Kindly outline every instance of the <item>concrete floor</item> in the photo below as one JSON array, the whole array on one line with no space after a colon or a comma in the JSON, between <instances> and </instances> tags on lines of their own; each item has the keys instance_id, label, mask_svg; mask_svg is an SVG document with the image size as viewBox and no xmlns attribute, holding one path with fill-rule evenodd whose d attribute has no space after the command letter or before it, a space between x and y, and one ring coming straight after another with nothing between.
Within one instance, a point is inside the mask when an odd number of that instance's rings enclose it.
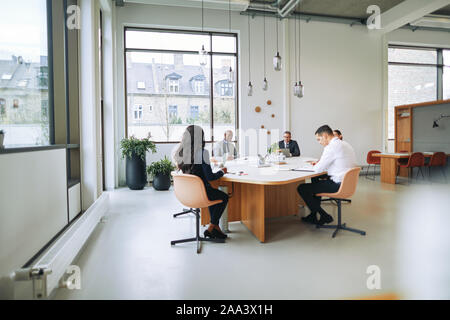
<instances>
[{"instance_id":1,"label":"concrete floor","mask_svg":"<svg viewBox=\"0 0 450 320\"><path fill-rule=\"evenodd\" d=\"M110 210L105 221L99 224L74 264L81 268L82 290L57 289L54 299L331 299L354 298L398 292L396 258L399 245L397 230L401 218L398 198L417 186L387 185L361 178L352 203L343 205L343 221L351 227L366 230L367 236L341 231L335 239L331 238L332 230L320 229L302 223L299 216L272 219L267 222L268 241L262 245L240 222L230 223L230 237L225 244L204 243L202 253L197 255L194 243L171 246L169 241L192 236L195 232L195 219L193 215L173 219L172 214L182 210L172 191L158 192L150 188L140 191L119 189L111 193ZM381 269L381 290L368 290L366 283L368 276L367 267L375 264ZM336 205L328 204L323 207L337 220L337 210ZM442 188L441 184L433 188Z\"/></svg>"}]
</instances>

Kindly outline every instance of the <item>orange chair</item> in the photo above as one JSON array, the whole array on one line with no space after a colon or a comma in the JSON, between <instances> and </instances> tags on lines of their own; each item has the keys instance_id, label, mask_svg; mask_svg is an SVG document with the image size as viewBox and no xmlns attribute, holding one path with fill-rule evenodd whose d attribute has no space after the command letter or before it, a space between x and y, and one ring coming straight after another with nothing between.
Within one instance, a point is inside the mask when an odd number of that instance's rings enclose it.
<instances>
[{"instance_id":1,"label":"orange chair","mask_svg":"<svg viewBox=\"0 0 450 320\"><path fill-rule=\"evenodd\" d=\"M352 232L358 233L362 235L366 235L365 231L350 228L346 227L346 224L341 224L341 201L348 198L352 197L356 190L357 185L361 168L357 167L349 170L345 174L340 187L336 193L325 193L317 194L317 196L324 197L328 197L336 201L338 206L338 225L317 225L317 228L335 229L335 230L332 236L334 238L337 234L339 230L346 230Z\"/></svg>"},{"instance_id":2,"label":"orange chair","mask_svg":"<svg viewBox=\"0 0 450 320\"><path fill-rule=\"evenodd\" d=\"M397 184L397 177L399 174L400 168L407 168L413 170L414 168L418 168L419 169L417 173L416 179L417 179L419 175L419 171L421 173L423 178L425 178L424 176L421 168L424 167L425 163L425 158L423 153L419 152L416 152L411 154L406 164L400 163L399 162L397 168L396 181ZM409 177L413 175L413 171L411 175L410 175L408 169L408 184L411 178Z\"/></svg>"},{"instance_id":3,"label":"orange chair","mask_svg":"<svg viewBox=\"0 0 450 320\"><path fill-rule=\"evenodd\" d=\"M200 236L200 209L208 207L222 202L222 200L211 201L208 199L203 181L197 176L188 174L180 174L173 172L172 173L174 184L174 190L176 198L185 206L193 209L186 210L184 213L193 212L196 217L196 237L173 241L171 241L171 245L190 242L197 242L197 253L201 253L201 242L204 241L220 243L225 243L224 239L210 238L205 238Z\"/></svg>"},{"instance_id":4,"label":"orange chair","mask_svg":"<svg viewBox=\"0 0 450 320\"><path fill-rule=\"evenodd\" d=\"M429 162L426 166L427 167L428 167L430 181L431 177L432 167L441 167L441 171L446 181L447 179L444 168L445 168L447 160L447 155L443 152L435 152L432 156Z\"/></svg>"},{"instance_id":5,"label":"orange chair","mask_svg":"<svg viewBox=\"0 0 450 320\"><path fill-rule=\"evenodd\" d=\"M375 166L374 167L372 180L375 180L375 170L377 165L380 166L381 162L381 158L375 157L372 155L381 153L381 151L376 150L372 150L368 152L366 161L369 166L368 165L365 177L369 179L372 179L368 177L369 170L371 165Z\"/></svg>"}]
</instances>

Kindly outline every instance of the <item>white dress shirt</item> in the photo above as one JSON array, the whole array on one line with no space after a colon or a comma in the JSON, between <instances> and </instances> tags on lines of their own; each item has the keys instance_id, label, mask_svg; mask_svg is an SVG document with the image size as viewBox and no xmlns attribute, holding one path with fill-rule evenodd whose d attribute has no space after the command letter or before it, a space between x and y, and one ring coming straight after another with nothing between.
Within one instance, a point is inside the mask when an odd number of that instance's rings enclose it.
<instances>
[{"instance_id":1,"label":"white dress shirt","mask_svg":"<svg viewBox=\"0 0 450 320\"><path fill-rule=\"evenodd\" d=\"M318 163L314 167L314 171L317 173L328 171L328 174L334 182L341 183L344 175L348 170L357 167L355 152L350 144L335 137L330 142L324 149L323 153Z\"/></svg>"}]
</instances>

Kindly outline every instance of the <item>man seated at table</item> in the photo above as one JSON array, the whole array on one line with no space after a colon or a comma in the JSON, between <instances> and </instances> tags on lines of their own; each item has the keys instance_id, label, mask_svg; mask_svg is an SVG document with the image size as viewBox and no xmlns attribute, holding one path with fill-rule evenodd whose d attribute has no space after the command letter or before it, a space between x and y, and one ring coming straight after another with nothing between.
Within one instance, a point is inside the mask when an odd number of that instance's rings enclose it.
<instances>
[{"instance_id":1,"label":"man seated at table","mask_svg":"<svg viewBox=\"0 0 450 320\"><path fill-rule=\"evenodd\" d=\"M232 141L233 137L233 131L231 130L227 130L224 134L224 139L216 144L214 148L214 157L211 158L211 161L215 162L224 155L226 154L228 155L226 160L232 160L236 158L237 156L237 149L236 147Z\"/></svg>"},{"instance_id":2,"label":"man seated at table","mask_svg":"<svg viewBox=\"0 0 450 320\"><path fill-rule=\"evenodd\" d=\"M340 130L335 129L333 132L335 137L340 138L338 139L343 140L343 136Z\"/></svg>"},{"instance_id":3,"label":"man seated at table","mask_svg":"<svg viewBox=\"0 0 450 320\"><path fill-rule=\"evenodd\" d=\"M289 131L285 131L283 135L283 140L281 141L279 141L279 148L282 149L289 149L291 156L300 156L300 150L298 145L296 141L291 139L291 132Z\"/></svg>"},{"instance_id":4,"label":"man seated at table","mask_svg":"<svg viewBox=\"0 0 450 320\"><path fill-rule=\"evenodd\" d=\"M350 169L356 167L356 157L353 149L350 144L335 137L332 130L328 125L324 125L317 130L315 134L317 140L324 148L323 154L318 162L311 162L314 166L314 171L318 173L327 171L330 179L325 180L313 179L312 183L300 184L297 190L311 212L311 214L301 219L305 222L312 223L321 225L332 222L333 218L321 207L321 198L315 195L322 193L334 193L339 190L344 174ZM317 221L317 212L321 216Z\"/></svg>"}]
</instances>

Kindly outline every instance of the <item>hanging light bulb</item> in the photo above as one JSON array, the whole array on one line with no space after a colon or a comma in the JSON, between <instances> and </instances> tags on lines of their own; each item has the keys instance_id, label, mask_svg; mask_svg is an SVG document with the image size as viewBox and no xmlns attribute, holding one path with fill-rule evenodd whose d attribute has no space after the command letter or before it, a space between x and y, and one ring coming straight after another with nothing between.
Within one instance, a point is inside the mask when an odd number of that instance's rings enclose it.
<instances>
[{"instance_id":1,"label":"hanging light bulb","mask_svg":"<svg viewBox=\"0 0 450 320\"><path fill-rule=\"evenodd\" d=\"M207 63L208 57L208 53L205 49L203 44L202 47L202 48L199 52L199 63L201 66L205 66Z\"/></svg>"},{"instance_id":2,"label":"hanging light bulb","mask_svg":"<svg viewBox=\"0 0 450 320\"><path fill-rule=\"evenodd\" d=\"M299 87L297 82L294 83L293 92L294 96L298 96L299 94Z\"/></svg>"},{"instance_id":3,"label":"hanging light bulb","mask_svg":"<svg viewBox=\"0 0 450 320\"><path fill-rule=\"evenodd\" d=\"M304 96L304 87L302 83L300 82L302 81L299 81L298 90L298 97L301 98Z\"/></svg>"},{"instance_id":4,"label":"hanging light bulb","mask_svg":"<svg viewBox=\"0 0 450 320\"><path fill-rule=\"evenodd\" d=\"M279 55L278 44L278 18L276 18L276 25L277 43L277 54L274 56L273 61L274 70L277 71L281 71L282 67L281 60L282 60L280 54Z\"/></svg>"},{"instance_id":5,"label":"hanging light bulb","mask_svg":"<svg viewBox=\"0 0 450 320\"><path fill-rule=\"evenodd\" d=\"M266 75L266 23L265 6L264 9L264 13L263 20L264 32L263 30L264 38L264 55L263 53L264 78L262 88L265 91L269 90L268 89L268 83Z\"/></svg>"},{"instance_id":6,"label":"hanging light bulb","mask_svg":"<svg viewBox=\"0 0 450 320\"><path fill-rule=\"evenodd\" d=\"M252 96L253 92L253 86L251 82L252 81L250 81L247 88L247 92L248 96Z\"/></svg>"},{"instance_id":7,"label":"hanging light bulb","mask_svg":"<svg viewBox=\"0 0 450 320\"><path fill-rule=\"evenodd\" d=\"M278 51L275 57L274 55L273 62L273 64L275 71L281 71L282 67L281 62L281 57Z\"/></svg>"},{"instance_id":8,"label":"hanging light bulb","mask_svg":"<svg viewBox=\"0 0 450 320\"><path fill-rule=\"evenodd\" d=\"M232 69L231 64L227 75L228 81L230 83L234 83L235 78L234 77L234 73ZM228 1L229 20L229 31L231 34L231 0Z\"/></svg>"},{"instance_id":9,"label":"hanging light bulb","mask_svg":"<svg viewBox=\"0 0 450 320\"><path fill-rule=\"evenodd\" d=\"M301 81L300 78L301 80L301 21L299 18L299 51L298 60L299 78L298 93L298 97L301 98L304 96L304 86ZM300 5L300 11L301 9L301 3Z\"/></svg>"},{"instance_id":10,"label":"hanging light bulb","mask_svg":"<svg viewBox=\"0 0 450 320\"><path fill-rule=\"evenodd\" d=\"M234 77L234 73L231 66L230 66L227 76L228 82L230 83L234 83L235 78Z\"/></svg>"},{"instance_id":11,"label":"hanging light bulb","mask_svg":"<svg viewBox=\"0 0 450 320\"><path fill-rule=\"evenodd\" d=\"M269 90L268 89L268 82L265 76L263 83L262 89L265 91Z\"/></svg>"},{"instance_id":12,"label":"hanging light bulb","mask_svg":"<svg viewBox=\"0 0 450 320\"><path fill-rule=\"evenodd\" d=\"M200 51L199 52L199 63L201 66L205 66L207 63L208 58L208 54L204 47L203 43ZM204 29L204 4L203 0L202 1L202 33Z\"/></svg>"}]
</instances>

